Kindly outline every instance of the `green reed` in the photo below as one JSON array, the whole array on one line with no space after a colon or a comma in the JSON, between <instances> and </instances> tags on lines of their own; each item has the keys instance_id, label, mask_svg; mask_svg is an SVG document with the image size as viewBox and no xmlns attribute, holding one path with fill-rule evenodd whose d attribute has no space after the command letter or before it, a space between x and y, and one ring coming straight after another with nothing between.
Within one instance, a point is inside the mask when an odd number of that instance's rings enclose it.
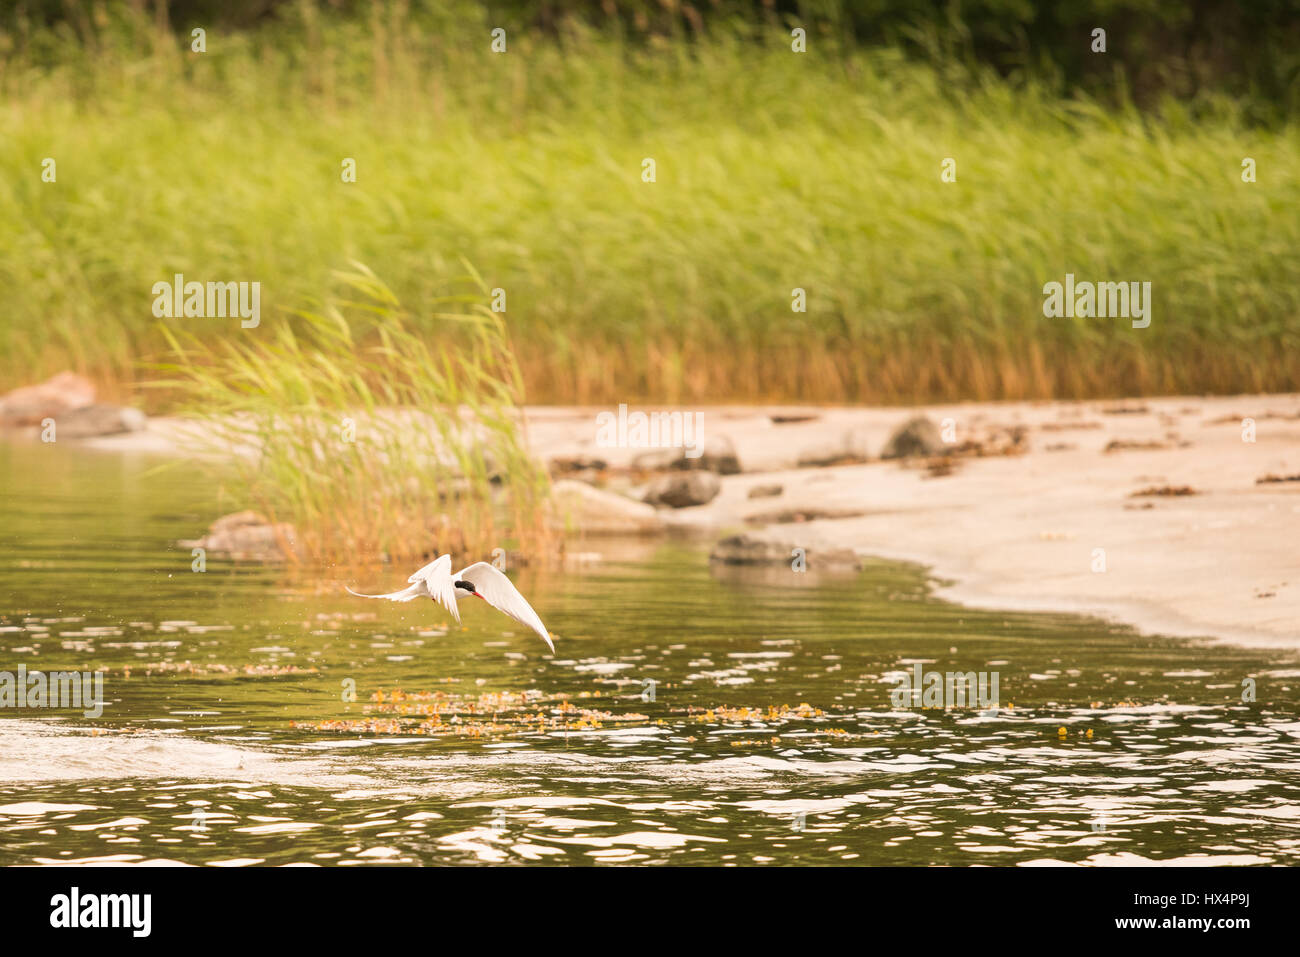
<instances>
[{"instance_id":1,"label":"green reed","mask_svg":"<svg viewBox=\"0 0 1300 957\"><path fill-rule=\"evenodd\" d=\"M219 336L185 329L186 319L164 321L159 331L175 355L156 367L163 378L155 382L196 421L197 449L235 463L231 499L296 527L298 557L315 561L410 560L445 552L483 556L495 548L516 548L532 554L544 546L547 476L527 452L521 408L522 386L502 317L486 305L487 292L476 272L454 277L428 313L409 311L370 269L357 264L334 274L335 290L312 308L267 318L255 329L230 325Z\"/></svg>"}]
</instances>

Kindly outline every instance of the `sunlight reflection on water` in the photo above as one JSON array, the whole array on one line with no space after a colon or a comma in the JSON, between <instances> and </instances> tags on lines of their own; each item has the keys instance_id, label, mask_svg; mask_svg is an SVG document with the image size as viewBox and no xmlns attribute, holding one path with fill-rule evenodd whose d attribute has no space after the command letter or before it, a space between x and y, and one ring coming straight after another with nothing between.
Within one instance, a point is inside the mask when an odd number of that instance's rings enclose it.
<instances>
[{"instance_id":1,"label":"sunlight reflection on water","mask_svg":"<svg viewBox=\"0 0 1300 957\"><path fill-rule=\"evenodd\" d=\"M173 543L203 524L212 507L203 486L175 473L146 481L114 459L72 456L44 475L13 449L0 454L0 477L19 492L0 511L1 669L103 668L108 705L98 721L69 710L0 709L0 863L387 864L426 863L975 864L1300 863L1300 727L1295 656L1141 637L1103 623L1067 617L979 612L933 601L918 570L880 562L851 577L796 576L776 590L771 577L709 567L704 549L688 544L652 544L573 574L515 574L558 639L556 656L489 609L467 609L464 628L452 628L432 602L359 607L329 570L291 581L215 561L199 576ZM1002 694L998 710L893 708L893 678L917 662L938 671L998 671ZM1258 702L1241 701L1243 679L1257 681ZM374 579L397 582L406 572L380 569ZM354 681L358 701L339 692Z\"/></svg>"}]
</instances>

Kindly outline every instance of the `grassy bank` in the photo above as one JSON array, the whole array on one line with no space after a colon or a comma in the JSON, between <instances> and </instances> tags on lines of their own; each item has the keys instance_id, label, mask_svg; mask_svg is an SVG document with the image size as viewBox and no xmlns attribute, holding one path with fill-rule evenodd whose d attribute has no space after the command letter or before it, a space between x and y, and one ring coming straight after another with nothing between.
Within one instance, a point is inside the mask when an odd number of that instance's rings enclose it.
<instances>
[{"instance_id":1,"label":"grassy bank","mask_svg":"<svg viewBox=\"0 0 1300 957\"><path fill-rule=\"evenodd\" d=\"M150 286L179 272L192 279L261 281L263 322L255 331L226 320L172 320L215 346L223 337L262 335L329 285L331 272L353 259L371 264L406 304L428 302L462 255L507 296L505 318L531 401L915 400L1288 389L1300 388L1300 129L1251 130L1228 102L1141 113L1055 99L1036 86L908 63L891 51L847 51L814 34L806 54L791 53L788 34L711 28L708 39L626 44L617 35L567 28L557 37L511 31L505 55L490 52L489 23L475 5L414 23L395 7L364 21L335 22L304 5L294 21L235 36L211 34L201 55L144 21L107 20L80 39L50 37L36 54L7 55L0 83L6 144L0 158L0 284L5 290L0 379L7 386L70 366L128 385L165 347ZM1154 301L1150 328L1133 330L1124 319L1044 319L1042 286L1072 272L1078 279L1151 281ZM42 158L57 160L57 183L41 182ZM1245 156L1258 162L1258 183L1241 182ZM943 158L957 160L957 182L940 182ZM793 288L807 290L807 313L791 312ZM357 183L340 180L343 158L356 159ZM642 182L644 158L656 160L657 182Z\"/></svg>"}]
</instances>

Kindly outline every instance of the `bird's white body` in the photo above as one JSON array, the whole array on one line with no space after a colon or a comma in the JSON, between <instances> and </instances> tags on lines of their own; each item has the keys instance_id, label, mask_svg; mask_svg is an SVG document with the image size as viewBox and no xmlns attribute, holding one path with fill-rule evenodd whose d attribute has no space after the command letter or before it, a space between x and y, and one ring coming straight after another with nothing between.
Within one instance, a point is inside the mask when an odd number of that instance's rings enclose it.
<instances>
[{"instance_id":1,"label":"bird's white body","mask_svg":"<svg viewBox=\"0 0 1300 957\"><path fill-rule=\"evenodd\" d=\"M408 580L411 584L406 588L396 592L379 595L364 595L347 588L350 593L359 597L382 599L403 602L427 596L441 603L458 622L460 618L457 600L477 596L508 616L535 631L554 653L554 646L547 630L536 613L504 573L489 563L478 562L452 574L450 555L443 555L412 574Z\"/></svg>"}]
</instances>

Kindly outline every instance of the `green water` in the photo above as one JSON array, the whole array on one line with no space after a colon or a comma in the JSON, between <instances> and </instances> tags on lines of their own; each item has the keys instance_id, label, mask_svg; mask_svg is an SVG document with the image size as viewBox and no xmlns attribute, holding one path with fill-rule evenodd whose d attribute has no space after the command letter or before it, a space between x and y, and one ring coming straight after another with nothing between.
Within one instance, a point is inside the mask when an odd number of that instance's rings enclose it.
<instances>
[{"instance_id":1,"label":"green water","mask_svg":"<svg viewBox=\"0 0 1300 957\"><path fill-rule=\"evenodd\" d=\"M453 628L433 602L373 603L350 597L340 587L389 588L403 584L409 569L387 568L346 576L327 568L294 576L212 560L201 574L174 540L196 536L224 506L209 477L189 467L147 476L151 460L35 443L0 445L0 671L103 669L106 706L98 719L72 709L0 708L0 863L177 861L196 864L377 863L994 864L1170 862L1300 863L1300 668L1295 655L1156 639L1077 617L975 612L932 599L920 570L879 562L857 576L821 579L784 570L749 575L710 567L703 546L582 544L606 558L562 573L511 572L557 639L553 658L538 639L479 603L464 603L464 628ZM521 713L444 715L433 734L406 734L420 719L378 731L347 723L382 718L370 696L394 689L464 696L532 692ZM998 672L1000 709L893 709L892 676L920 660L927 670ZM607 715L596 723L559 711L560 697ZM1258 701L1241 701L1245 678L1255 679Z\"/></svg>"}]
</instances>

